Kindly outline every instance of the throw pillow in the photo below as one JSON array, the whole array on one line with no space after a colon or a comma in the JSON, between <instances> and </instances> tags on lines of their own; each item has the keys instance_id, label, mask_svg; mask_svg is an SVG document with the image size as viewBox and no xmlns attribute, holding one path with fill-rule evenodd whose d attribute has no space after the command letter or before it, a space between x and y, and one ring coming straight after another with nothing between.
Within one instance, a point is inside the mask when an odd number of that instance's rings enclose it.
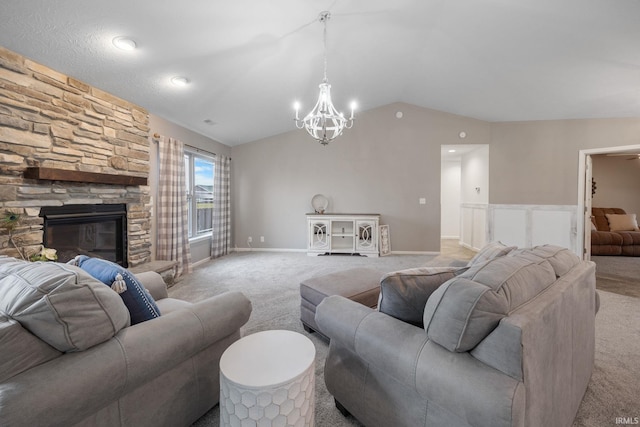
<instances>
[{"instance_id":1,"label":"throw pillow","mask_svg":"<svg viewBox=\"0 0 640 427\"><path fill-rule=\"evenodd\" d=\"M29 262L12 259L0 259L0 311L40 339L61 352L82 351L108 340L130 324L130 316L121 298L83 270L74 266L53 262Z\"/></svg>"},{"instance_id":2,"label":"throw pillow","mask_svg":"<svg viewBox=\"0 0 640 427\"><path fill-rule=\"evenodd\" d=\"M416 326L423 327L423 320L424 308L428 299L437 288L448 280L454 278L458 269L447 267L422 267L391 272L383 276L380 282L380 293L378 303L378 311Z\"/></svg>"},{"instance_id":3,"label":"throw pillow","mask_svg":"<svg viewBox=\"0 0 640 427\"><path fill-rule=\"evenodd\" d=\"M492 242L486 245L471 259L467 265L469 267L491 260L495 258L504 256L518 247L514 246L508 246L499 241L495 241L497 242Z\"/></svg>"},{"instance_id":4,"label":"throw pillow","mask_svg":"<svg viewBox=\"0 0 640 427\"><path fill-rule=\"evenodd\" d=\"M609 225L611 231L639 231L638 224L636 218L636 214L606 214Z\"/></svg>"},{"instance_id":5,"label":"throw pillow","mask_svg":"<svg viewBox=\"0 0 640 427\"><path fill-rule=\"evenodd\" d=\"M457 277L447 282L437 289L427 301L424 312L424 327L430 340L435 342L452 352L465 352L471 350L495 328L499 322L509 312L509 305L505 296L494 291L488 286L465 278Z\"/></svg>"},{"instance_id":6,"label":"throw pillow","mask_svg":"<svg viewBox=\"0 0 640 427\"><path fill-rule=\"evenodd\" d=\"M471 350L497 326L499 321L511 311L521 306L542 292L556 281L556 275L549 261L539 256L524 256L519 254L514 256L501 257L470 267L435 290L427 302L424 311L424 327L429 338L452 352L463 352Z\"/></svg>"},{"instance_id":7,"label":"throw pillow","mask_svg":"<svg viewBox=\"0 0 640 427\"><path fill-rule=\"evenodd\" d=\"M103 283L111 287L114 291L118 292L124 303L129 311L132 325L161 316L160 311L153 298L132 273L123 267L107 260L80 255L69 262L76 265Z\"/></svg>"}]
</instances>

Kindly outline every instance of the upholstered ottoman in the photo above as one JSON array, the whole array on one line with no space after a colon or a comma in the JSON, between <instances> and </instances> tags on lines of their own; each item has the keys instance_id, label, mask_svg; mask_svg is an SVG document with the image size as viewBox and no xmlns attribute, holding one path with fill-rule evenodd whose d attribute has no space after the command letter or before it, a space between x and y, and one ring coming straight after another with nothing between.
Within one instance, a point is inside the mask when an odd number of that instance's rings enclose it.
<instances>
[{"instance_id":1,"label":"upholstered ottoman","mask_svg":"<svg viewBox=\"0 0 640 427\"><path fill-rule=\"evenodd\" d=\"M318 330L315 320L316 307L326 297L332 295L339 295L374 309L377 305L380 289L380 279L384 273L370 268L354 268L338 272L310 278L302 281L300 285L301 305L301 318L305 331L310 333Z\"/></svg>"}]
</instances>

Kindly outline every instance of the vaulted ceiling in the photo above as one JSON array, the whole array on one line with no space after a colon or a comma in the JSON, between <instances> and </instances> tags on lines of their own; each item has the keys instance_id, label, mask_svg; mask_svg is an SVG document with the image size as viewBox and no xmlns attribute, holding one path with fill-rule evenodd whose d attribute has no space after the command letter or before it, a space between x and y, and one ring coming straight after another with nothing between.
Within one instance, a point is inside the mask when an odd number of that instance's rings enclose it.
<instances>
[{"instance_id":1,"label":"vaulted ceiling","mask_svg":"<svg viewBox=\"0 0 640 427\"><path fill-rule=\"evenodd\" d=\"M356 99L361 111L399 101L488 121L506 121L622 117L640 117L640 0L233 0L119 0L99 1L1 0L0 5L0 45L144 107L152 113L231 146L292 130L293 102L298 99L304 113L314 106L323 70L323 27L317 17L322 10L332 12L327 31L328 76L335 106L346 111L349 100ZM138 48L130 52L118 50L111 41L118 36L132 37ZM186 76L190 84L181 88L169 83L172 76Z\"/></svg>"}]
</instances>

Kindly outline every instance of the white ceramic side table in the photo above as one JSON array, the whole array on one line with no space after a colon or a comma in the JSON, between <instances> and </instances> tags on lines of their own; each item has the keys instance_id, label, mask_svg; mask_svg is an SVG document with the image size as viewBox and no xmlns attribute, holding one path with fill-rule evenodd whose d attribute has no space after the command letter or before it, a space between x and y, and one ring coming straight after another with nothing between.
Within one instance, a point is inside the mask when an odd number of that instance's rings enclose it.
<instances>
[{"instance_id":1,"label":"white ceramic side table","mask_svg":"<svg viewBox=\"0 0 640 427\"><path fill-rule=\"evenodd\" d=\"M315 398L315 348L312 342L302 334L285 330L270 330L249 335L235 342L224 352L220 360L220 427L283 427L287 426L310 427L314 426Z\"/></svg>"}]
</instances>

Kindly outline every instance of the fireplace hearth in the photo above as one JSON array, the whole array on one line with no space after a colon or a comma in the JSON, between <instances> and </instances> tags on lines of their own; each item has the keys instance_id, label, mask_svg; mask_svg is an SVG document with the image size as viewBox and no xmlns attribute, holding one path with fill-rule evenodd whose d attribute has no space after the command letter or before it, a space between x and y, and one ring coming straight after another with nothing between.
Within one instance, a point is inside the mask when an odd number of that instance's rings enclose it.
<instances>
[{"instance_id":1,"label":"fireplace hearth","mask_svg":"<svg viewBox=\"0 0 640 427\"><path fill-rule=\"evenodd\" d=\"M66 262L72 259L77 255L84 255L102 258L116 263L128 268L127 257L127 209L126 204L95 204L93 205L68 205L57 207L41 207L40 216L44 218L43 235L43 244L48 248L56 249L59 262Z\"/></svg>"}]
</instances>

